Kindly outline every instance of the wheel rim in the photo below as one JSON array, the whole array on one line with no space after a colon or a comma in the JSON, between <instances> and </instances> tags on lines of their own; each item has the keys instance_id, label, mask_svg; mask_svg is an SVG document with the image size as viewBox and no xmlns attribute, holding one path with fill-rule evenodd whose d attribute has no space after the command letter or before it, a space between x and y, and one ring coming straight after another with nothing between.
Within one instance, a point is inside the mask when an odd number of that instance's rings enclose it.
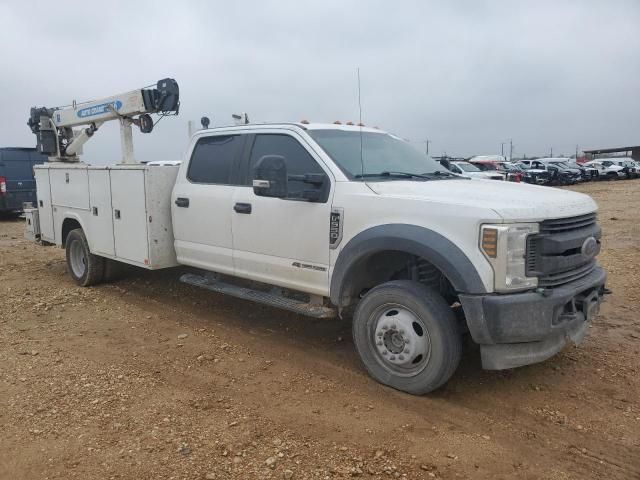
<instances>
[{"instance_id":1,"label":"wheel rim","mask_svg":"<svg viewBox=\"0 0 640 480\"><path fill-rule=\"evenodd\" d=\"M73 240L69 248L69 255L71 268L75 277L80 279L84 274L86 270L86 258L84 250L82 243L78 240Z\"/></svg>"},{"instance_id":2,"label":"wheel rim","mask_svg":"<svg viewBox=\"0 0 640 480\"><path fill-rule=\"evenodd\" d=\"M375 355L379 363L389 372L395 375L410 377L414 376L423 370L429 362L431 351L431 340L425 324L414 312L404 306L392 304L388 304L380 307L374 312L371 332Z\"/></svg>"}]
</instances>

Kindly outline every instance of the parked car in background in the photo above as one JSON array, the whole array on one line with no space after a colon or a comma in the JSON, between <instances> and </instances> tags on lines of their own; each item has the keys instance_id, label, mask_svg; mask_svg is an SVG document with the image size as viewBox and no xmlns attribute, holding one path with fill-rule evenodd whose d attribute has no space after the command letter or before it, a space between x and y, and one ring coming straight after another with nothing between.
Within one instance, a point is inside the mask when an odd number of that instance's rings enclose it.
<instances>
[{"instance_id":1,"label":"parked car in background","mask_svg":"<svg viewBox=\"0 0 640 480\"><path fill-rule=\"evenodd\" d=\"M598 169L600 179L616 180L627 177L623 167L614 163L613 161L607 160L592 160L584 164L585 167L592 167Z\"/></svg>"},{"instance_id":2,"label":"parked car in background","mask_svg":"<svg viewBox=\"0 0 640 480\"><path fill-rule=\"evenodd\" d=\"M562 158L549 157L537 159L538 161L546 163L546 164L558 167L558 173L566 182L571 183L575 183L583 180L582 170L580 168L576 167L570 165L567 158Z\"/></svg>"},{"instance_id":3,"label":"parked car in background","mask_svg":"<svg viewBox=\"0 0 640 480\"><path fill-rule=\"evenodd\" d=\"M545 185L549 184L551 177L551 172L547 169L546 165L540 162L528 160L523 160L514 164L523 169L523 176L522 180L526 183L541 185Z\"/></svg>"},{"instance_id":4,"label":"parked car in background","mask_svg":"<svg viewBox=\"0 0 640 480\"><path fill-rule=\"evenodd\" d=\"M640 172L637 168L635 162L631 158L625 157L620 159L612 158L608 159L616 165L620 166L625 174L626 178L636 178L639 176Z\"/></svg>"},{"instance_id":5,"label":"parked car in background","mask_svg":"<svg viewBox=\"0 0 640 480\"><path fill-rule=\"evenodd\" d=\"M508 173L501 166L502 163L504 163L504 157L500 156L477 156L469 158L468 162L472 164L482 171L484 172L488 172L495 176L500 175L503 180L508 179Z\"/></svg>"},{"instance_id":6,"label":"parked car in background","mask_svg":"<svg viewBox=\"0 0 640 480\"><path fill-rule=\"evenodd\" d=\"M471 163L464 161L453 161L449 163L449 170L455 173L474 178L490 179L495 180L504 180L505 176L501 173L496 171L484 171Z\"/></svg>"},{"instance_id":7,"label":"parked car in background","mask_svg":"<svg viewBox=\"0 0 640 480\"><path fill-rule=\"evenodd\" d=\"M597 168L585 166L584 164L580 164L576 163L574 159L566 159L565 163L571 167L578 169L581 173L583 181L594 181L599 179L599 172Z\"/></svg>"},{"instance_id":8,"label":"parked car in background","mask_svg":"<svg viewBox=\"0 0 640 480\"><path fill-rule=\"evenodd\" d=\"M46 161L47 157L39 153L33 148L5 147L0 149L0 213L4 214L17 213L22 212L24 202L30 202L35 206L37 200L36 195L36 186L33 171L33 166L37 164L41 164Z\"/></svg>"},{"instance_id":9,"label":"parked car in background","mask_svg":"<svg viewBox=\"0 0 640 480\"><path fill-rule=\"evenodd\" d=\"M524 170L519 166L513 163L507 162L503 162L499 164L500 171L506 172L507 180L519 183L523 180Z\"/></svg>"}]
</instances>

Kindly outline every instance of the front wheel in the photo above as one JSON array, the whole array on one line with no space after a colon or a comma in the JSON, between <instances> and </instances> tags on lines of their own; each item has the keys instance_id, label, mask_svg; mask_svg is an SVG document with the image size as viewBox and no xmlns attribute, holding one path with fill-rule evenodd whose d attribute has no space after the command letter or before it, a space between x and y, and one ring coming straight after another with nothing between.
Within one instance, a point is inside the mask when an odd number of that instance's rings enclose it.
<instances>
[{"instance_id":1,"label":"front wheel","mask_svg":"<svg viewBox=\"0 0 640 480\"><path fill-rule=\"evenodd\" d=\"M71 276L77 284L84 287L93 285L102 281L104 274L105 262L104 258L91 253L85 236L82 229L74 229L68 235L65 243L67 268Z\"/></svg>"},{"instance_id":2,"label":"front wheel","mask_svg":"<svg viewBox=\"0 0 640 480\"><path fill-rule=\"evenodd\" d=\"M360 302L353 316L353 335L355 346L368 373L379 382L399 390L414 394L424 394L434 390L446 383L456 370L461 356L462 341L455 317L450 307L438 292L417 282L400 280L385 283L369 291Z\"/></svg>"}]
</instances>

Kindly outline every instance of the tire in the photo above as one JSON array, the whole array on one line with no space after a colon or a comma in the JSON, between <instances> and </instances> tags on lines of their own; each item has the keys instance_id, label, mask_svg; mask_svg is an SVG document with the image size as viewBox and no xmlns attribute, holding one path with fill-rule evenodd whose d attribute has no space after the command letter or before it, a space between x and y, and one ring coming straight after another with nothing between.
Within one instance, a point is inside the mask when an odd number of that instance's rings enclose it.
<instances>
[{"instance_id":1,"label":"tire","mask_svg":"<svg viewBox=\"0 0 640 480\"><path fill-rule=\"evenodd\" d=\"M371 376L379 382L401 391L418 395L432 392L447 382L456 370L460 360L462 348L462 337L454 314L450 307L438 292L417 282L404 280L398 280L385 283L370 290L359 303L353 316L353 337L356 349L365 368Z\"/></svg>"},{"instance_id":2,"label":"tire","mask_svg":"<svg viewBox=\"0 0 640 480\"><path fill-rule=\"evenodd\" d=\"M70 275L78 285L85 287L97 284L103 280L105 267L105 259L91 253L84 233L82 229L74 229L68 235L65 242L67 269Z\"/></svg>"}]
</instances>

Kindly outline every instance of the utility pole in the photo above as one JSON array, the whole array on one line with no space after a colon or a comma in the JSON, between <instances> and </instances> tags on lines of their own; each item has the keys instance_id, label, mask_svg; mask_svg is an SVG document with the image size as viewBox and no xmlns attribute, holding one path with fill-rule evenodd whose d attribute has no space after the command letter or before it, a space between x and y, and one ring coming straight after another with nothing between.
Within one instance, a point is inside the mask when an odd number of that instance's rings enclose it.
<instances>
[{"instance_id":1,"label":"utility pole","mask_svg":"<svg viewBox=\"0 0 640 480\"><path fill-rule=\"evenodd\" d=\"M507 143L505 142L501 142L501 155L504 159L504 145Z\"/></svg>"},{"instance_id":2,"label":"utility pole","mask_svg":"<svg viewBox=\"0 0 640 480\"><path fill-rule=\"evenodd\" d=\"M550 150L550 157L553 158L553 147L551 147Z\"/></svg>"},{"instance_id":3,"label":"utility pole","mask_svg":"<svg viewBox=\"0 0 640 480\"><path fill-rule=\"evenodd\" d=\"M428 139L424 140L424 142L426 146L426 154L428 157L429 153L429 144L432 142Z\"/></svg>"},{"instance_id":4,"label":"utility pole","mask_svg":"<svg viewBox=\"0 0 640 480\"><path fill-rule=\"evenodd\" d=\"M511 138L509 142L510 146L510 152L509 159L510 163L512 161L513 151L513 142Z\"/></svg>"},{"instance_id":5,"label":"utility pole","mask_svg":"<svg viewBox=\"0 0 640 480\"><path fill-rule=\"evenodd\" d=\"M577 161L579 149L579 145L577 143L576 145L576 150L575 155L576 161Z\"/></svg>"}]
</instances>

